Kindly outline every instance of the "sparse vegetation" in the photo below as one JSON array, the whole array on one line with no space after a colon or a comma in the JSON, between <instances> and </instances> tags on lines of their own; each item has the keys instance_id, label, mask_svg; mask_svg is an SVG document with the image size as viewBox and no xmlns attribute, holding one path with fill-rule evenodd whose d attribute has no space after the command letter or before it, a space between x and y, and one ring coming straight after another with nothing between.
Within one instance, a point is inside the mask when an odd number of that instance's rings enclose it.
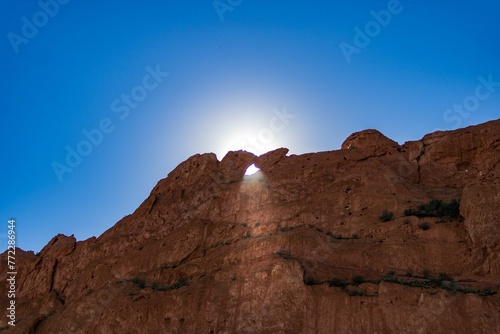
<instances>
[{"instance_id":1,"label":"sparse vegetation","mask_svg":"<svg viewBox=\"0 0 500 334\"><path fill-rule=\"evenodd\" d=\"M288 260L292 260L293 258L289 252L285 250L279 250L281 251L277 251L275 254L284 259Z\"/></svg>"},{"instance_id":2,"label":"sparse vegetation","mask_svg":"<svg viewBox=\"0 0 500 334\"><path fill-rule=\"evenodd\" d=\"M460 216L459 210L460 204L459 200L453 200L448 203L441 200L433 199L429 203L423 204L419 206L415 209L413 208L409 208L404 211L404 216L416 216L421 218L424 217L447 217L454 218Z\"/></svg>"},{"instance_id":3,"label":"sparse vegetation","mask_svg":"<svg viewBox=\"0 0 500 334\"><path fill-rule=\"evenodd\" d=\"M391 220L392 220L393 216L393 212L386 210L384 210L382 214L379 216L379 220L383 222L387 222Z\"/></svg>"},{"instance_id":4,"label":"sparse vegetation","mask_svg":"<svg viewBox=\"0 0 500 334\"><path fill-rule=\"evenodd\" d=\"M320 282L315 279L314 278L314 277L309 276L304 278L304 284L308 285L309 286L320 284Z\"/></svg>"},{"instance_id":5,"label":"sparse vegetation","mask_svg":"<svg viewBox=\"0 0 500 334\"><path fill-rule=\"evenodd\" d=\"M252 237L252 236L250 232L246 232L246 233L239 236L243 239L247 239Z\"/></svg>"},{"instance_id":6,"label":"sparse vegetation","mask_svg":"<svg viewBox=\"0 0 500 334\"><path fill-rule=\"evenodd\" d=\"M351 289L343 288L342 290L348 294L350 296L367 296L367 293L365 291L357 289Z\"/></svg>"},{"instance_id":7,"label":"sparse vegetation","mask_svg":"<svg viewBox=\"0 0 500 334\"><path fill-rule=\"evenodd\" d=\"M410 270L409 270L402 276L411 277L413 276L413 272Z\"/></svg>"},{"instance_id":8,"label":"sparse vegetation","mask_svg":"<svg viewBox=\"0 0 500 334\"><path fill-rule=\"evenodd\" d=\"M368 296L366 292L357 288L353 290L348 287L356 287L365 282L376 284L383 282L398 284L410 287L429 288L443 289L455 293L472 293L481 296L491 296L498 292L492 289L475 289L457 284L463 281L458 281L446 273L441 273L437 276L433 276L429 271L425 270L421 275L414 275L412 271L408 271L404 274L398 275L393 271L388 272L385 276L378 280L366 279L360 275L353 276L350 282L344 280L340 278L333 278L325 282L331 287L341 288L345 292L351 296ZM315 285L325 283L317 281L313 276L304 277L304 283L307 285ZM467 282L476 282L470 280Z\"/></svg>"},{"instance_id":9,"label":"sparse vegetation","mask_svg":"<svg viewBox=\"0 0 500 334\"><path fill-rule=\"evenodd\" d=\"M143 289L147 287L147 286L146 282L138 278L133 278L129 280L131 282L138 285L141 289Z\"/></svg>"},{"instance_id":10,"label":"sparse vegetation","mask_svg":"<svg viewBox=\"0 0 500 334\"><path fill-rule=\"evenodd\" d=\"M393 271L391 271L387 273L382 279L382 281L387 282L394 282L396 281L395 272Z\"/></svg>"},{"instance_id":11,"label":"sparse vegetation","mask_svg":"<svg viewBox=\"0 0 500 334\"><path fill-rule=\"evenodd\" d=\"M485 289L487 290L483 290L478 293L481 296L489 296L494 295L498 292L497 291L490 289Z\"/></svg>"},{"instance_id":12,"label":"sparse vegetation","mask_svg":"<svg viewBox=\"0 0 500 334\"><path fill-rule=\"evenodd\" d=\"M403 222L404 225L409 225L410 224L410 220L408 219L404 219Z\"/></svg>"},{"instance_id":13,"label":"sparse vegetation","mask_svg":"<svg viewBox=\"0 0 500 334\"><path fill-rule=\"evenodd\" d=\"M430 228L430 224L426 222L421 222L423 223L419 223L418 226L420 229L424 230L424 231L429 229Z\"/></svg>"},{"instance_id":14,"label":"sparse vegetation","mask_svg":"<svg viewBox=\"0 0 500 334\"><path fill-rule=\"evenodd\" d=\"M439 274L439 279L442 281L450 281L450 282L454 280L449 274L445 273L444 274L443 272Z\"/></svg>"},{"instance_id":15,"label":"sparse vegetation","mask_svg":"<svg viewBox=\"0 0 500 334\"><path fill-rule=\"evenodd\" d=\"M344 287L350 284L346 281L339 278L332 278L332 279L328 281L329 286L332 287Z\"/></svg>"},{"instance_id":16,"label":"sparse vegetation","mask_svg":"<svg viewBox=\"0 0 500 334\"><path fill-rule=\"evenodd\" d=\"M326 232L325 234L335 239L342 240L359 239L359 235L354 233L350 236L344 236L341 234L335 234L331 232ZM322 233L324 233L323 231Z\"/></svg>"},{"instance_id":17,"label":"sparse vegetation","mask_svg":"<svg viewBox=\"0 0 500 334\"><path fill-rule=\"evenodd\" d=\"M189 282L187 278L182 277L175 283L169 287L168 286L168 290L172 290L182 288L180 287L186 286L190 283Z\"/></svg>"},{"instance_id":18,"label":"sparse vegetation","mask_svg":"<svg viewBox=\"0 0 500 334\"><path fill-rule=\"evenodd\" d=\"M175 290L187 285L188 285L189 281L185 278L180 278L178 281L171 285L163 285L158 282L154 282L150 284L146 283L144 280L137 278L133 278L128 280L128 281L138 285L141 289L148 288L148 287L155 291L166 291Z\"/></svg>"},{"instance_id":19,"label":"sparse vegetation","mask_svg":"<svg viewBox=\"0 0 500 334\"><path fill-rule=\"evenodd\" d=\"M357 275L352 277L352 284L356 286L357 286L365 282L365 278L364 277L360 275Z\"/></svg>"},{"instance_id":20,"label":"sparse vegetation","mask_svg":"<svg viewBox=\"0 0 500 334\"><path fill-rule=\"evenodd\" d=\"M232 241L228 239L229 240L223 240L216 243L212 246L211 247L211 248L215 248L225 245L229 245L233 242Z\"/></svg>"},{"instance_id":21,"label":"sparse vegetation","mask_svg":"<svg viewBox=\"0 0 500 334\"><path fill-rule=\"evenodd\" d=\"M297 227L289 226L284 226L286 227L282 227L278 230L281 232L287 232L295 229Z\"/></svg>"},{"instance_id":22,"label":"sparse vegetation","mask_svg":"<svg viewBox=\"0 0 500 334\"><path fill-rule=\"evenodd\" d=\"M381 281L399 284L412 287L431 288L440 288L452 292L467 293L471 293L483 296L488 296L496 294L497 292L491 289L479 290L457 285L457 281L452 277L445 273L440 273L439 276L434 276L429 273L426 269L421 276L414 275L410 272L408 272L404 275L397 277L393 271L384 276ZM404 279L399 277L408 277ZM413 279L406 279L411 278Z\"/></svg>"}]
</instances>

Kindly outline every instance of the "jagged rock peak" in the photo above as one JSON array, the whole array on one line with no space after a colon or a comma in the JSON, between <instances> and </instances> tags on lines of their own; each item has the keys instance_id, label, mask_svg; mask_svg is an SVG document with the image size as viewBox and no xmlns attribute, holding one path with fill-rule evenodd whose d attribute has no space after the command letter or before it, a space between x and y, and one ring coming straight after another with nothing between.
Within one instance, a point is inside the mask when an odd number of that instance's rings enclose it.
<instances>
[{"instance_id":1,"label":"jagged rock peak","mask_svg":"<svg viewBox=\"0 0 500 334\"><path fill-rule=\"evenodd\" d=\"M384 135L380 131L373 129L369 129L353 133L342 143L341 147L342 149L359 148L367 148L375 150L373 151L383 148L398 148L400 147L398 143L390 139Z\"/></svg>"}]
</instances>

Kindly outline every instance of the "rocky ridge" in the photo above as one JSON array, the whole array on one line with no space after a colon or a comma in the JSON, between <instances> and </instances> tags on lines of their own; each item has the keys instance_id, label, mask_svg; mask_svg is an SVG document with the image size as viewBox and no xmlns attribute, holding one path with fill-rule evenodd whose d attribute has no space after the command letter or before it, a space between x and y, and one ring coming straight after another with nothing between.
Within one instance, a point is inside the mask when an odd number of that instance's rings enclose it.
<instances>
[{"instance_id":1,"label":"rocky ridge","mask_svg":"<svg viewBox=\"0 0 500 334\"><path fill-rule=\"evenodd\" d=\"M348 137L340 150L289 156L285 147L258 157L245 151L230 152L219 162L213 153L191 156L156 185L149 196L137 209L99 237L77 242L73 236L56 235L38 255L17 249L19 295L16 327L8 326L6 316L0 318L0 332L37 333L500 333L500 258L500 120L453 131L431 133L419 140L398 144L374 129L357 132ZM253 176L243 176L246 169L252 162L262 170ZM6 273L1 272L0 279L5 283ZM5 310L7 303L3 298L0 306ZM455 210L450 203L459 203Z\"/></svg>"}]
</instances>

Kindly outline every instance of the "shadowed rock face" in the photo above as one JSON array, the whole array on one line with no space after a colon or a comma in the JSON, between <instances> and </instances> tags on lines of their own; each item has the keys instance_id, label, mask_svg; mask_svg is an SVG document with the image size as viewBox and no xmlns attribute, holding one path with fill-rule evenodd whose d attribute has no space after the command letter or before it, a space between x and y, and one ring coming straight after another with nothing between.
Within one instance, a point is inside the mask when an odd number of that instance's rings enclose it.
<instances>
[{"instance_id":1,"label":"shadowed rock face","mask_svg":"<svg viewBox=\"0 0 500 334\"><path fill-rule=\"evenodd\" d=\"M125 217L98 238L77 242L73 236L57 235L38 255L17 250L19 266L16 329L9 327L5 316L0 318L0 331L24 333L500 333L500 298L498 293L500 276L500 124L499 120L454 131L432 133L419 140L400 145L373 129L350 135L338 151L286 156L288 149L279 149L258 157L244 151L230 152L219 162L214 154L195 155L182 163L155 186L150 195L133 214ZM244 177L245 169L254 162L262 171L250 177ZM460 200L459 212L450 210L440 213L453 200ZM385 209L394 214L385 223L379 219ZM439 198L432 206L417 207ZM6 299L1 298L1 309L7 308ZM413 215L404 216L407 209L413 209ZM2 271L0 279L5 282L6 274Z\"/></svg>"}]
</instances>

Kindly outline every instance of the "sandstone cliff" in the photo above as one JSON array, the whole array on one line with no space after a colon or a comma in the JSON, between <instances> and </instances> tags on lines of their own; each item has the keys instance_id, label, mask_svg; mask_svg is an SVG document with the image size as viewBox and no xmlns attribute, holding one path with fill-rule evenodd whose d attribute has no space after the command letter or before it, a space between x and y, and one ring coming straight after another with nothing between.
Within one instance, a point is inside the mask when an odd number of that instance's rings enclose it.
<instances>
[{"instance_id":1,"label":"sandstone cliff","mask_svg":"<svg viewBox=\"0 0 500 334\"><path fill-rule=\"evenodd\" d=\"M243 151L230 152L219 162L214 154L195 155L182 163L155 186L150 195L133 214L125 217L99 237L77 242L73 236L57 235L37 254L18 250L18 310L16 327L8 326L6 316L0 317L0 332L17 333L500 333L500 239L500 119L461 130L431 133L418 140L399 145L376 130L361 131L348 136L341 150L288 156L288 149L279 149L259 157ZM245 169L254 162L262 171L250 177L243 176ZM1 308L6 309L6 300L2 297ZM6 276L3 270L0 279L5 282ZM0 259L5 264L5 252Z\"/></svg>"}]
</instances>

